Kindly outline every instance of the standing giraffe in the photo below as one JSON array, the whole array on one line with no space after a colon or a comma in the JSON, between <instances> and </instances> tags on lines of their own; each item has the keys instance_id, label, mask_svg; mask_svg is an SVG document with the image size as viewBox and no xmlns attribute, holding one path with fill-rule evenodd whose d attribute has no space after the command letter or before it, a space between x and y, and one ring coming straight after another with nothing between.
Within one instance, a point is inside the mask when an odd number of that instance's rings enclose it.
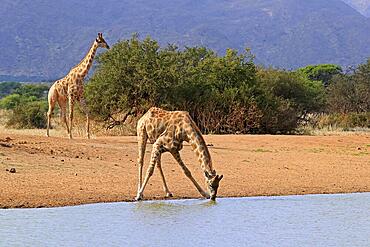
<instances>
[{"instance_id":1,"label":"standing giraffe","mask_svg":"<svg viewBox=\"0 0 370 247\"><path fill-rule=\"evenodd\" d=\"M195 186L201 195L206 198L210 198L215 201L220 180L224 177L216 174L212 167L212 162L210 154L200 131L190 116L188 112L182 111L166 111L156 107L152 107L149 111L142 116L138 122L137 128L138 148L138 159L139 175L138 192L135 199L140 201L143 197L143 191L154 171L155 165L158 168L161 176L166 197L172 197L172 193L168 189L161 166L161 154L169 151L181 167L186 175ZM189 142L200 163L205 175L208 192L205 192L199 185L193 177L191 173L182 160L179 152L183 146L183 141ZM153 144L150 162L143 184L142 181L142 170L147 139Z\"/></svg>"},{"instance_id":2,"label":"standing giraffe","mask_svg":"<svg viewBox=\"0 0 370 247\"><path fill-rule=\"evenodd\" d=\"M47 115L48 119L47 126L47 136L49 136L49 131L51 118L56 102L57 102L60 108L61 112L61 117L65 123L67 128L67 133L69 134L69 138L72 139L72 132L73 110L74 105L76 101L80 103L86 115L86 127L87 137L90 138L89 121L89 115L85 100L83 95L84 89L83 81L89 70L92 64L95 55L98 48L100 47L109 49L109 46L103 38L102 33L98 33L98 35L87 54L81 61L80 63L71 69L67 75L63 78L58 80L53 84L49 90L48 97L49 108ZM69 110L69 123L67 122L66 115L66 108L67 100L68 98Z\"/></svg>"}]
</instances>

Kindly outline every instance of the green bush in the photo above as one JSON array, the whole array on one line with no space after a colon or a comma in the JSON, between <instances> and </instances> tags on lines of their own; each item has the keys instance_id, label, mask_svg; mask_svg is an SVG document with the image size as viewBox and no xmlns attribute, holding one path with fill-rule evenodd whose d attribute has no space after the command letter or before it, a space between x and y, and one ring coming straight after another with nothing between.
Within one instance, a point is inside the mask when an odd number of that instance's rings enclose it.
<instances>
[{"instance_id":1,"label":"green bush","mask_svg":"<svg viewBox=\"0 0 370 247\"><path fill-rule=\"evenodd\" d=\"M8 95L0 100L0 108L8 110L13 109L22 102L24 101L24 97L23 99L22 96L18 94L10 94L12 95Z\"/></svg>"},{"instance_id":2,"label":"green bush","mask_svg":"<svg viewBox=\"0 0 370 247\"><path fill-rule=\"evenodd\" d=\"M12 94L6 96L0 100L0 109L4 109L9 111L7 115L9 116L7 122L6 120L6 125L10 127L21 128L44 128L46 125L46 114L48 106L46 99L46 94L48 87L45 85L35 85L21 85L12 90Z\"/></svg>"},{"instance_id":3,"label":"green bush","mask_svg":"<svg viewBox=\"0 0 370 247\"><path fill-rule=\"evenodd\" d=\"M18 105L13 109L7 122L7 126L17 128L46 128L46 114L48 107L47 101L33 101L23 105Z\"/></svg>"},{"instance_id":4,"label":"green bush","mask_svg":"<svg viewBox=\"0 0 370 247\"><path fill-rule=\"evenodd\" d=\"M162 107L169 110L185 110L189 112L203 133L292 133L298 125L309 113L325 111L326 97L324 86L321 81L309 79L303 72L291 72L272 69L257 68L253 61L253 57L248 50L241 54L229 48L222 57L211 50L204 47L188 47L181 50L172 45L161 48L155 40L148 38L141 41L135 35L130 39L117 43L109 51L97 56L97 68L86 88L86 96L92 114L97 118L107 123L114 122L118 116L135 109L138 117L152 106Z\"/></svg>"},{"instance_id":5,"label":"green bush","mask_svg":"<svg viewBox=\"0 0 370 247\"><path fill-rule=\"evenodd\" d=\"M264 133L288 133L295 130L302 119L304 119L307 114L314 112L321 112L325 104L325 93L324 88L320 82L309 80L300 74L299 73L284 71L273 69L260 69L258 72L257 79L264 93L264 98L260 105L264 109L263 113L262 123L260 131Z\"/></svg>"},{"instance_id":6,"label":"green bush","mask_svg":"<svg viewBox=\"0 0 370 247\"><path fill-rule=\"evenodd\" d=\"M327 97L328 103L328 112L335 113L346 113L355 112L357 113L370 112L370 59L366 64L362 64L355 70L353 74L344 75L336 76L333 79L331 84L328 88L328 93Z\"/></svg>"},{"instance_id":7,"label":"green bush","mask_svg":"<svg viewBox=\"0 0 370 247\"><path fill-rule=\"evenodd\" d=\"M339 65L331 64L319 64L317 65L309 65L305 67L298 69L297 72L301 73L307 77L309 79L313 81L320 81L325 87L329 86L333 76L342 74L342 69Z\"/></svg>"},{"instance_id":8,"label":"green bush","mask_svg":"<svg viewBox=\"0 0 370 247\"><path fill-rule=\"evenodd\" d=\"M258 115L247 109L256 105L256 98L259 94L255 78L255 66L253 62L253 58L248 51L240 55L235 50L227 50L225 56L219 56L211 50L201 47L188 48L181 50L171 45L165 48L161 49L156 41L149 38L141 41L134 35L130 40L122 41L113 46L108 52L104 53L97 58L98 64L97 69L86 88L86 96L92 114L101 119L107 121L112 120L115 114L121 113L134 108L139 116L152 106L164 107L169 110L188 110L202 131L220 133L247 132L249 127L259 125L249 118Z\"/></svg>"},{"instance_id":9,"label":"green bush","mask_svg":"<svg viewBox=\"0 0 370 247\"><path fill-rule=\"evenodd\" d=\"M47 97L49 86L44 84L23 84L23 85L17 88L13 91L13 93L21 95L25 97L34 97L38 99L45 98Z\"/></svg>"},{"instance_id":10,"label":"green bush","mask_svg":"<svg viewBox=\"0 0 370 247\"><path fill-rule=\"evenodd\" d=\"M349 128L361 127L366 128L370 128L370 112L365 112L363 113L336 113L328 114L324 115L319 118L317 127L320 129L330 126L333 126L346 129Z\"/></svg>"},{"instance_id":11,"label":"green bush","mask_svg":"<svg viewBox=\"0 0 370 247\"><path fill-rule=\"evenodd\" d=\"M8 95L13 93L17 88L21 87L21 83L15 82L0 82L0 99Z\"/></svg>"}]
</instances>

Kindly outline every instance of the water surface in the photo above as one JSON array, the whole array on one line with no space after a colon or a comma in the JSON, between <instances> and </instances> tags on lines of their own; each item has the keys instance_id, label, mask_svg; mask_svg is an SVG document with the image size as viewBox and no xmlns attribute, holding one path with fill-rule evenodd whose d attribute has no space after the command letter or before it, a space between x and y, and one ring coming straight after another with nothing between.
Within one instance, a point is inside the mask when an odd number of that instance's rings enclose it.
<instances>
[{"instance_id":1,"label":"water surface","mask_svg":"<svg viewBox=\"0 0 370 247\"><path fill-rule=\"evenodd\" d=\"M206 200L187 200L151 201L132 203L117 203L95 204L70 207L34 209L0 209L0 246L370 246L370 193L356 194L289 196L279 197L219 198L216 204Z\"/></svg>"}]
</instances>

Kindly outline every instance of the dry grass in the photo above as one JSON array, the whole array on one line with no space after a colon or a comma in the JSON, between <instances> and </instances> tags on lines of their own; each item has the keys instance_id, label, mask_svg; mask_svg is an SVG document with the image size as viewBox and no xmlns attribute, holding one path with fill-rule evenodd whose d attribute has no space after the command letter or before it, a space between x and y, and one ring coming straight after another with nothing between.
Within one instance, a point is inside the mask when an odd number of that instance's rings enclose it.
<instances>
[{"instance_id":1,"label":"dry grass","mask_svg":"<svg viewBox=\"0 0 370 247\"><path fill-rule=\"evenodd\" d=\"M128 119L124 125L117 126L112 129L106 129L103 123L98 121L90 120L90 130L92 138L99 136L125 136L136 135L136 128L134 119ZM7 115L6 111L0 110L0 133L17 134L29 135L46 136L46 129L18 129L6 127ZM73 137L86 137L86 118L82 113L77 110L74 117L73 124ZM65 124L61 120L58 113L55 113L52 118L51 128L50 131L50 135L56 137L67 137L67 134Z\"/></svg>"},{"instance_id":2,"label":"dry grass","mask_svg":"<svg viewBox=\"0 0 370 247\"><path fill-rule=\"evenodd\" d=\"M319 136L344 136L365 135L370 135L370 128L363 128L359 127L353 128L345 128L334 126L328 126L321 128L315 128L311 126L301 126L297 131L297 133L304 135Z\"/></svg>"},{"instance_id":3,"label":"dry grass","mask_svg":"<svg viewBox=\"0 0 370 247\"><path fill-rule=\"evenodd\" d=\"M308 124L309 125L302 126L298 128L296 133L300 135L321 136L347 136L366 135L370 135L370 128L364 128L360 127L352 128L345 128L334 125L328 125L318 128ZM99 136L127 136L136 135L136 119L129 116L124 125L118 125L111 129L106 129L105 125L101 122L91 120L90 123L91 134L92 138ZM46 129L12 129L5 127L7 116L6 111L0 109L0 132L12 134L29 134L41 136L46 135ZM86 137L86 120L84 115L77 109L75 112L73 130L73 136L78 137ZM52 128L50 134L57 137L67 137L65 126L61 121L58 114L56 112L52 119Z\"/></svg>"}]
</instances>

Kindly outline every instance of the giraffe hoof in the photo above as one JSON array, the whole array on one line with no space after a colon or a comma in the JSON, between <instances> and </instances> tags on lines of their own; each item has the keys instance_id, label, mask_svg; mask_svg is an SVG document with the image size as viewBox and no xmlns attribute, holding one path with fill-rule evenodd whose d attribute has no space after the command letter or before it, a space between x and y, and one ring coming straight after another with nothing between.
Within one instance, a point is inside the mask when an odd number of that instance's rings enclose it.
<instances>
[{"instance_id":1,"label":"giraffe hoof","mask_svg":"<svg viewBox=\"0 0 370 247\"><path fill-rule=\"evenodd\" d=\"M172 198L173 196L173 194L169 192L169 193L166 194L165 198Z\"/></svg>"},{"instance_id":2,"label":"giraffe hoof","mask_svg":"<svg viewBox=\"0 0 370 247\"><path fill-rule=\"evenodd\" d=\"M206 193L202 193L202 196L206 199L210 199L210 195Z\"/></svg>"},{"instance_id":3,"label":"giraffe hoof","mask_svg":"<svg viewBox=\"0 0 370 247\"><path fill-rule=\"evenodd\" d=\"M143 198L143 196L141 195L137 195L135 198L136 201L141 201Z\"/></svg>"}]
</instances>

